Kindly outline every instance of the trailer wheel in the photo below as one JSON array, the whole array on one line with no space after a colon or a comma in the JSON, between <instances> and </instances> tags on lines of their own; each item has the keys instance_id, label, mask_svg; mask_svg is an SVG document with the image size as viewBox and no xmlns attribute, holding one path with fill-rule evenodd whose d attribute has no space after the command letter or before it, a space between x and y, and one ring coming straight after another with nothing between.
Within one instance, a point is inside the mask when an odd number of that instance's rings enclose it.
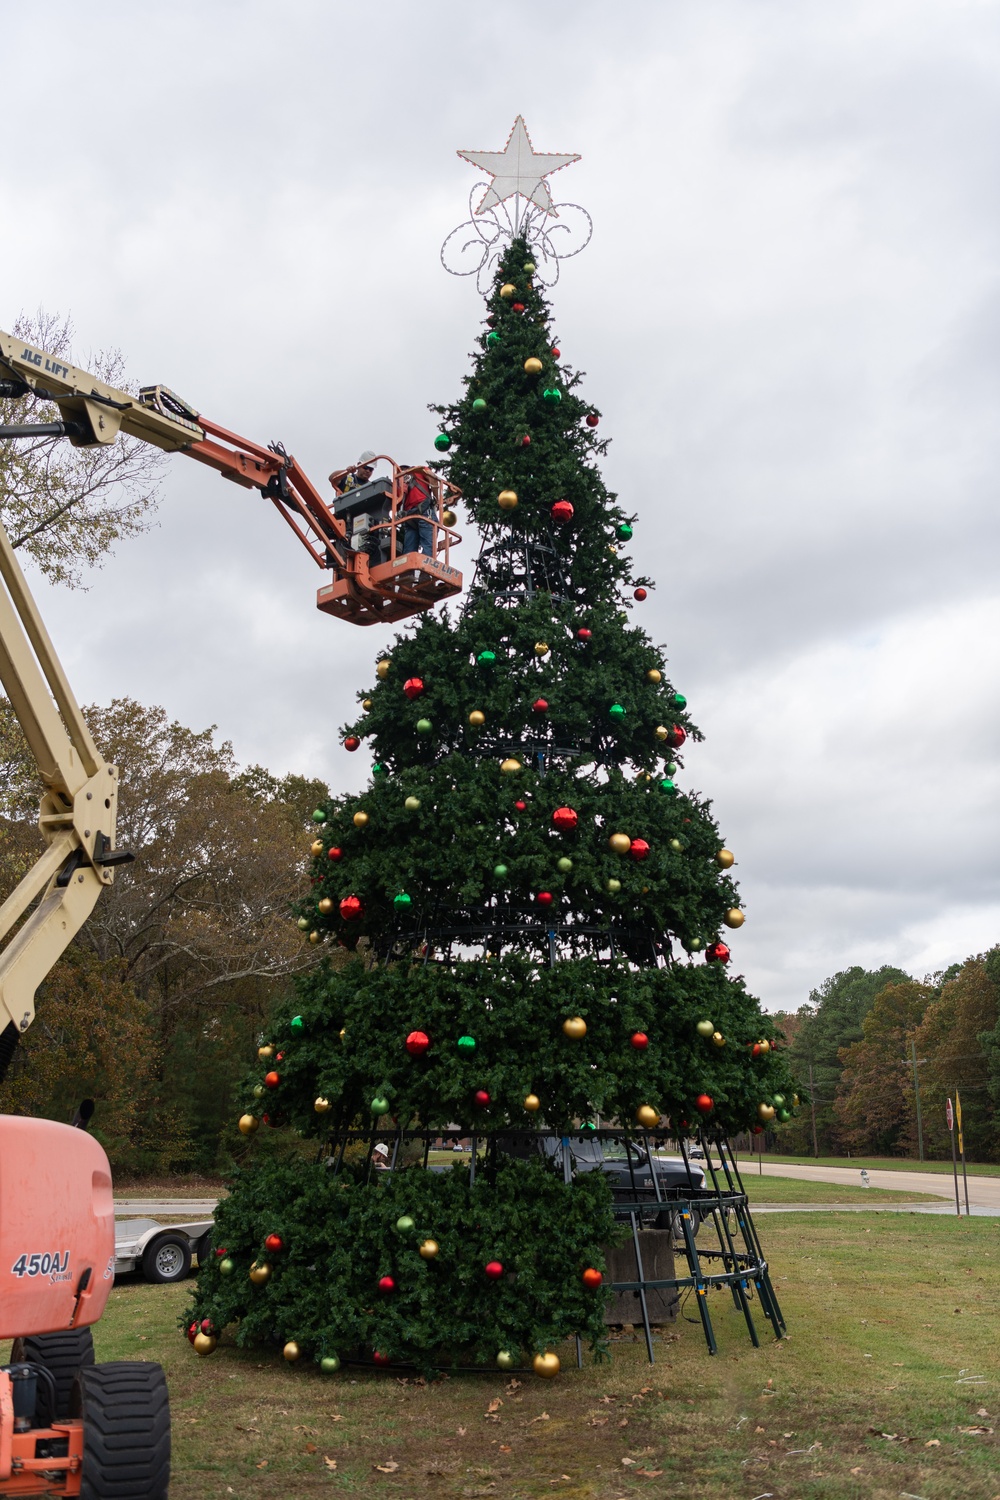
<instances>
[{"instance_id":1,"label":"trailer wheel","mask_svg":"<svg viewBox=\"0 0 1000 1500\"><path fill-rule=\"evenodd\" d=\"M57 1408L51 1415L52 1420L66 1418L69 1414L75 1376L81 1368L93 1366L95 1361L92 1333L88 1326L81 1329L18 1337L14 1342L11 1353L11 1363L27 1362L42 1366L50 1372L55 1380Z\"/></svg>"},{"instance_id":2,"label":"trailer wheel","mask_svg":"<svg viewBox=\"0 0 1000 1500\"><path fill-rule=\"evenodd\" d=\"M117 1362L91 1366L79 1372L74 1389L73 1412L83 1420L84 1446L79 1500L166 1500L170 1474L170 1422L168 1392L163 1370L157 1363Z\"/></svg>"},{"instance_id":3,"label":"trailer wheel","mask_svg":"<svg viewBox=\"0 0 1000 1500\"><path fill-rule=\"evenodd\" d=\"M195 1252L198 1261L199 1269L211 1258L211 1248L212 1230L210 1229L203 1233L196 1243L195 1248Z\"/></svg>"},{"instance_id":4,"label":"trailer wheel","mask_svg":"<svg viewBox=\"0 0 1000 1500\"><path fill-rule=\"evenodd\" d=\"M191 1272L192 1256L190 1243L186 1236L166 1234L155 1238L144 1250L142 1258L142 1274L147 1281L155 1283L173 1283L184 1279Z\"/></svg>"}]
</instances>

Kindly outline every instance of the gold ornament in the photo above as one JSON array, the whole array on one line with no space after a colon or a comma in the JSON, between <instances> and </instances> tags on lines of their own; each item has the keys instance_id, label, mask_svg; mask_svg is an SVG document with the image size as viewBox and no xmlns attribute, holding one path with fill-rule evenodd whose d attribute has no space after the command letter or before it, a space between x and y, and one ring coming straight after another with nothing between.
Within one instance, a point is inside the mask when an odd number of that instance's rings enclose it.
<instances>
[{"instance_id":1,"label":"gold ornament","mask_svg":"<svg viewBox=\"0 0 1000 1500\"><path fill-rule=\"evenodd\" d=\"M250 1268L249 1273L249 1278L256 1285L263 1285L270 1279L272 1272L272 1267L266 1262L260 1263L254 1262Z\"/></svg>"},{"instance_id":2,"label":"gold ornament","mask_svg":"<svg viewBox=\"0 0 1000 1500\"><path fill-rule=\"evenodd\" d=\"M321 1114L329 1111L331 1107L330 1101L323 1097L318 1097L314 1103L314 1111Z\"/></svg>"},{"instance_id":3,"label":"gold ornament","mask_svg":"<svg viewBox=\"0 0 1000 1500\"><path fill-rule=\"evenodd\" d=\"M523 1102L525 1110L533 1113L538 1111L541 1102L538 1096L533 1093L529 1093L525 1098Z\"/></svg>"},{"instance_id":4,"label":"gold ornament","mask_svg":"<svg viewBox=\"0 0 1000 1500\"><path fill-rule=\"evenodd\" d=\"M340 1030L339 1034L339 1038L342 1042L344 1040L346 1033L346 1027Z\"/></svg>"},{"instance_id":5,"label":"gold ornament","mask_svg":"<svg viewBox=\"0 0 1000 1500\"><path fill-rule=\"evenodd\" d=\"M369 712L373 705L372 699L367 698L362 701L362 707L365 712Z\"/></svg>"},{"instance_id":6,"label":"gold ornament","mask_svg":"<svg viewBox=\"0 0 1000 1500\"><path fill-rule=\"evenodd\" d=\"M193 1346L197 1354L204 1357L209 1355L216 1349L218 1340L216 1336L206 1334L200 1330L195 1336L193 1342Z\"/></svg>"},{"instance_id":7,"label":"gold ornament","mask_svg":"<svg viewBox=\"0 0 1000 1500\"><path fill-rule=\"evenodd\" d=\"M617 546L612 545L608 545L608 552L613 555L617 557L618 551Z\"/></svg>"},{"instance_id":8,"label":"gold ornament","mask_svg":"<svg viewBox=\"0 0 1000 1500\"><path fill-rule=\"evenodd\" d=\"M500 769L502 774L513 774L519 772L522 768L521 763L517 760L513 758L507 758L501 764Z\"/></svg>"},{"instance_id":9,"label":"gold ornament","mask_svg":"<svg viewBox=\"0 0 1000 1500\"><path fill-rule=\"evenodd\" d=\"M383 658L377 663L376 670L376 675L380 680L384 680L388 675L391 665L391 658Z\"/></svg>"},{"instance_id":10,"label":"gold ornament","mask_svg":"<svg viewBox=\"0 0 1000 1500\"><path fill-rule=\"evenodd\" d=\"M259 1127L259 1120L251 1114L248 1113L241 1116L238 1123L238 1127L242 1135L249 1136L256 1132Z\"/></svg>"},{"instance_id":11,"label":"gold ornament","mask_svg":"<svg viewBox=\"0 0 1000 1500\"><path fill-rule=\"evenodd\" d=\"M515 295L516 289L516 285L509 283L505 283L500 290L500 295L502 298L509 299Z\"/></svg>"},{"instance_id":12,"label":"gold ornament","mask_svg":"<svg viewBox=\"0 0 1000 1500\"><path fill-rule=\"evenodd\" d=\"M274 1047L270 1044L266 1044L259 1047L257 1053L258 1059L263 1061L271 1058L274 1054Z\"/></svg>"},{"instance_id":13,"label":"gold ornament","mask_svg":"<svg viewBox=\"0 0 1000 1500\"><path fill-rule=\"evenodd\" d=\"M792 1098L792 1103L793 1107L797 1108L800 1103L800 1099L797 1093L793 1093Z\"/></svg>"},{"instance_id":14,"label":"gold ornament","mask_svg":"<svg viewBox=\"0 0 1000 1500\"><path fill-rule=\"evenodd\" d=\"M672 851L678 853L683 852L684 846L682 842L678 839L674 838L669 841L669 846Z\"/></svg>"},{"instance_id":15,"label":"gold ornament","mask_svg":"<svg viewBox=\"0 0 1000 1500\"><path fill-rule=\"evenodd\" d=\"M412 812L420 809L420 799L414 796L408 796L405 800L404 805L405 809Z\"/></svg>"},{"instance_id":16,"label":"gold ornament","mask_svg":"<svg viewBox=\"0 0 1000 1500\"><path fill-rule=\"evenodd\" d=\"M724 916L723 920L726 926L733 929L738 929L745 923L745 915L740 909L734 908L727 911Z\"/></svg>"},{"instance_id":17,"label":"gold ornament","mask_svg":"<svg viewBox=\"0 0 1000 1500\"><path fill-rule=\"evenodd\" d=\"M544 641L540 641L535 643L534 650L536 656L543 657L549 654L550 648L548 644Z\"/></svg>"},{"instance_id":18,"label":"gold ornament","mask_svg":"<svg viewBox=\"0 0 1000 1500\"><path fill-rule=\"evenodd\" d=\"M712 1034L712 1040L715 1045L720 1048L725 1045L725 1037L719 1032L717 1031Z\"/></svg>"},{"instance_id":19,"label":"gold ornament","mask_svg":"<svg viewBox=\"0 0 1000 1500\"><path fill-rule=\"evenodd\" d=\"M711 1020L703 1019L698 1022L696 1028L698 1034L704 1037L708 1037L712 1036L715 1030L714 1024Z\"/></svg>"},{"instance_id":20,"label":"gold ornament","mask_svg":"<svg viewBox=\"0 0 1000 1500\"><path fill-rule=\"evenodd\" d=\"M581 1039L586 1035L587 1029L587 1025L585 1021L582 1017L577 1016L565 1019L562 1025L563 1033L572 1040Z\"/></svg>"},{"instance_id":21,"label":"gold ornament","mask_svg":"<svg viewBox=\"0 0 1000 1500\"><path fill-rule=\"evenodd\" d=\"M498 496L498 504L500 508L506 511L514 510L518 503L518 495L514 490L506 489L500 492Z\"/></svg>"},{"instance_id":22,"label":"gold ornament","mask_svg":"<svg viewBox=\"0 0 1000 1500\"><path fill-rule=\"evenodd\" d=\"M482 727L485 723L485 714L478 710L474 710L469 714L468 719L469 724L474 727Z\"/></svg>"},{"instance_id":23,"label":"gold ornament","mask_svg":"<svg viewBox=\"0 0 1000 1500\"><path fill-rule=\"evenodd\" d=\"M283 1358L290 1363L295 1362L301 1357L301 1349L297 1342L293 1341L289 1341L284 1345L283 1352Z\"/></svg>"},{"instance_id":24,"label":"gold ornament","mask_svg":"<svg viewBox=\"0 0 1000 1500\"><path fill-rule=\"evenodd\" d=\"M313 857L318 857L323 854L325 846L322 840L316 839L311 843L311 853Z\"/></svg>"},{"instance_id":25,"label":"gold ornament","mask_svg":"<svg viewBox=\"0 0 1000 1500\"><path fill-rule=\"evenodd\" d=\"M445 509L442 513L442 522L445 526L450 528L455 526L457 522L457 515L452 509Z\"/></svg>"},{"instance_id":26,"label":"gold ornament","mask_svg":"<svg viewBox=\"0 0 1000 1500\"><path fill-rule=\"evenodd\" d=\"M653 684L659 684L662 679L662 673L657 669L653 668L646 671L646 679Z\"/></svg>"},{"instance_id":27,"label":"gold ornament","mask_svg":"<svg viewBox=\"0 0 1000 1500\"><path fill-rule=\"evenodd\" d=\"M560 1361L558 1355L549 1351L535 1355L533 1359L533 1368L536 1374L544 1378L552 1378L560 1373Z\"/></svg>"},{"instance_id":28,"label":"gold ornament","mask_svg":"<svg viewBox=\"0 0 1000 1500\"><path fill-rule=\"evenodd\" d=\"M735 861L735 857L732 852L725 848L718 851L715 857L717 863L720 868L725 869L731 868Z\"/></svg>"},{"instance_id":29,"label":"gold ornament","mask_svg":"<svg viewBox=\"0 0 1000 1500\"><path fill-rule=\"evenodd\" d=\"M660 1116L659 1111L648 1105L642 1105L636 1111L636 1121L647 1129L653 1128L659 1124Z\"/></svg>"},{"instance_id":30,"label":"gold ornament","mask_svg":"<svg viewBox=\"0 0 1000 1500\"><path fill-rule=\"evenodd\" d=\"M631 841L630 837L622 833L615 833L610 836L609 841L609 846L613 852L620 854L628 853L631 847Z\"/></svg>"},{"instance_id":31,"label":"gold ornament","mask_svg":"<svg viewBox=\"0 0 1000 1500\"><path fill-rule=\"evenodd\" d=\"M761 1121L766 1123L772 1120L775 1115L775 1111L774 1107L766 1103L761 1103L758 1107L758 1116Z\"/></svg>"},{"instance_id":32,"label":"gold ornament","mask_svg":"<svg viewBox=\"0 0 1000 1500\"><path fill-rule=\"evenodd\" d=\"M616 894L621 890L621 883L619 880L611 878L607 884L607 889L609 893Z\"/></svg>"},{"instance_id":33,"label":"gold ornament","mask_svg":"<svg viewBox=\"0 0 1000 1500\"><path fill-rule=\"evenodd\" d=\"M369 815L363 811L358 811L353 816L353 822L356 827L360 829L366 827L369 821Z\"/></svg>"},{"instance_id":34,"label":"gold ornament","mask_svg":"<svg viewBox=\"0 0 1000 1500\"><path fill-rule=\"evenodd\" d=\"M314 930L309 933L309 940L311 944L318 944L321 940L321 934L316 930Z\"/></svg>"},{"instance_id":35,"label":"gold ornament","mask_svg":"<svg viewBox=\"0 0 1000 1500\"><path fill-rule=\"evenodd\" d=\"M535 357L530 357L525 360L523 368L525 372L532 375L536 375L541 373L543 368L542 361Z\"/></svg>"},{"instance_id":36,"label":"gold ornament","mask_svg":"<svg viewBox=\"0 0 1000 1500\"><path fill-rule=\"evenodd\" d=\"M766 1055L771 1049L771 1045L769 1041L765 1039L762 1039L759 1044L761 1054Z\"/></svg>"},{"instance_id":37,"label":"gold ornament","mask_svg":"<svg viewBox=\"0 0 1000 1500\"><path fill-rule=\"evenodd\" d=\"M327 897L322 897L318 904L318 909L320 913L326 915L333 909L333 902L331 898Z\"/></svg>"},{"instance_id":38,"label":"gold ornament","mask_svg":"<svg viewBox=\"0 0 1000 1500\"><path fill-rule=\"evenodd\" d=\"M664 726L661 725L656 727L655 732L656 738L660 741L666 741L668 737L669 733L668 729Z\"/></svg>"},{"instance_id":39,"label":"gold ornament","mask_svg":"<svg viewBox=\"0 0 1000 1500\"><path fill-rule=\"evenodd\" d=\"M439 1250L439 1245L434 1239L427 1239L419 1245L419 1254L426 1260L431 1260L437 1257Z\"/></svg>"}]
</instances>

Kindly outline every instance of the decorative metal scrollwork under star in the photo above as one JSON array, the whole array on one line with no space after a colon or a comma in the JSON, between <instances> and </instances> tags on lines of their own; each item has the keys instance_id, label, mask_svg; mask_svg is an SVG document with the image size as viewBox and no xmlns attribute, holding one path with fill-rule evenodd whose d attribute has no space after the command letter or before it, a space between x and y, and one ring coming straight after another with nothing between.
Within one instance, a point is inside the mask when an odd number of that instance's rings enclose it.
<instances>
[{"instance_id":1,"label":"decorative metal scrollwork under star","mask_svg":"<svg viewBox=\"0 0 1000 1500\"><path fill-rule=\"evenodd\" d=\"M459 150L458 156L489 173L490 182L480 181L470 191L470 218L450 233L441 247L441 262L452 275L476 275L479 291L486 292L494 264L510 241L520 235L528 241L536 261L538 279L550 287L559 279L559 261L579 253L589 242L594 228L590 216L579 204L554 202L546 177L580 159L578 154L547 154L535 152L522 117L518 115L502 152ZM480 189L484 189L477 205L472 203Z\"/></svg>"}]
</instances>

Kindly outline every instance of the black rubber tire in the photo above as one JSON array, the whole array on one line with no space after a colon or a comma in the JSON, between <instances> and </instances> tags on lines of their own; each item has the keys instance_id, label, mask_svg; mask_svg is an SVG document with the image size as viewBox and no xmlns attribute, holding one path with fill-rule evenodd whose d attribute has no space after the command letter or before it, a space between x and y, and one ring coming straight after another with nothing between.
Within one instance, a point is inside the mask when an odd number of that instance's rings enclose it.
<instances>
[{"instance_id":1,"label":"black rubber tire","mask_svg":"<svg viewBox=\"0 0 1000 1500\"><path fill-rule=\"evenodd\" d=\"M192 1255L190 1243L186 1236L167 1233L156 1237L144 1250L142 1260L142 1273L146 1281L159 1284L175 1283L186 1278L191 1271Z\"/></svg>"},{"instance_id":2,"label":"black rubber tire","mask_svg":"<svg viewBox=\"0 0 1000 1500\"><path fill-rule=\"evenodd\" d=\"M195 1247L195 1254L197 1258L199 1269L206 1264L211 1257L212 1253L211 1246L212 1230L210 1229L203 1233L197 1241Z\"/></svg>"},{"instance_id":3,"label":"black rubber tire","mask_svg":"<svg viewBox=\"0 0 1000 1500\"><path fill-rule=\"evenodd\" d=\"M14 1341L11 1356L11 1363L26 1362L41 1365L51 1372L56 1384L57 1410L52 1414L53 1420L69 1416L75 1377L81 1368L93 1366L95 1361L92 1333L88 1326L80 1329L20 1337Z\"/></svg>"},{"instance_id":4,"label":"black rubber tire","mask_svg":"<svg viewBox=\"0 0 1000 1500\"><path fill-rule=\"evenodd\" d=\"M170 1421L168 1392L164 1372L157 1363L117 1362L92 1366L79 1372L74 1389L74 1415L83 1419L84 1447L79 1500L167 1500L170 1473Z\"/></svg>"}]
</instances>

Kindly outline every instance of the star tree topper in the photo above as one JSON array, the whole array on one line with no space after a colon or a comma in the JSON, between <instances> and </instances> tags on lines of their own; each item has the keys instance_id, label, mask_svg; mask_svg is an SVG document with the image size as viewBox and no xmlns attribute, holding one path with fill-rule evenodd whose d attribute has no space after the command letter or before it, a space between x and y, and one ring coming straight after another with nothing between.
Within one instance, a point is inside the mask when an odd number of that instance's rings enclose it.
<instances>
[{"instance_id":1,"label":"star tree topper","mask_svg":"<svg viewBox=\"0 0 1000 1500\"><path fill-rule=\"evenodd\" d=\"M557 155L534 152L522 115L517 115L503 152L495 152L458 150L458 156L488 173L494 179L475 211L476 215L485 213L508 198L519 196L532 203L544 212L557 217L550 190L544 179L551 173L580 160L579 154Z\"/></svg>"}]
</instances>

